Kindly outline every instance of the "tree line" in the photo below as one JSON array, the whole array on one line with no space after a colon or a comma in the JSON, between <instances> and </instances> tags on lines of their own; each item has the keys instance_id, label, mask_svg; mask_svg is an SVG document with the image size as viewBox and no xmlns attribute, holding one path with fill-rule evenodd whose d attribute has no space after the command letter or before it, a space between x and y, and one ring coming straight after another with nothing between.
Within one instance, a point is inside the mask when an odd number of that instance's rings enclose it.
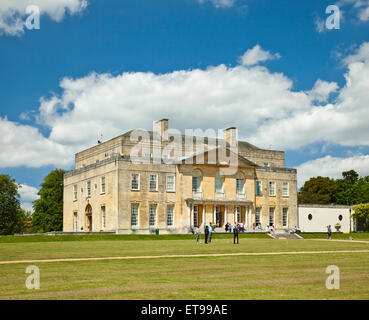
<instances>
[{"instance_id":1,"label":"tree line","mask_svg":"<svg viewBox=\"0 0 369 320\"><path fill-rule=\"evenodd\" d=\"M54 231L62 231L63 225L63 179L65 171L61 169L54 169L46 176L40 186L40 190L38 191L39 199L33 201L33 213L32 213L21 208L19 191L21 187L15 180L8 175L0 175L0 235L8 235L18 233L40 233Z\"/></svg>"}]
</instances>

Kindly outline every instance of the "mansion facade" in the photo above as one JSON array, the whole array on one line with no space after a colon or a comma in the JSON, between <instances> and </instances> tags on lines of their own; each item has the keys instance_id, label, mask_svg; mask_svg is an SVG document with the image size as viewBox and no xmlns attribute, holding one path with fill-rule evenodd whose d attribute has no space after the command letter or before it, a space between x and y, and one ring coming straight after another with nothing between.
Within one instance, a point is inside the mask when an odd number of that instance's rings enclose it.
<instances>
[{"instance_id":1,"label":"mansion facade","mask_svg":"<svg viewBox=\"0 0 369 320\"><path fill-rule=\"evenodd\" d=\"M168 133L168 119L155 122L154 131L147 132L134 130L75 154L75 169L64 175L63 232L74 232L154 233L157 228L160 233L188 233L194 227L210 223L223 230L226 223L242 223L248 232L253 230L253 225L263 227L275 225L276 229L290 229L298 224L297 199L297 174L296 169L285 168L285 155L283 151L264 150L246 142L237 140L237 129L233 127L224 130L223 139ZM159 161L155 161L155 154L159 154Z\"/></svg>"}]
</instances>

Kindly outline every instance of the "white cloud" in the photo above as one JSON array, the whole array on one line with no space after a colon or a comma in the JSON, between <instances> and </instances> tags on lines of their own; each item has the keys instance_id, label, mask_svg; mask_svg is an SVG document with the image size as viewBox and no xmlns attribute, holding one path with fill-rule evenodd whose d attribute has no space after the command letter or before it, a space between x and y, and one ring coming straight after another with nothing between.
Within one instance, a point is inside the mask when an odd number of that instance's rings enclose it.
<instances>
[{"instance_id":1,"label":"white cloud","mask_svg":"<svg viewBox=\"0 0 369 320\"><path fill-rule=\"evenodd\" d=\"M14 167L18 166L35 167L52 164L65 167L72 164L73 156L73 152L72 148L52 141L44 137L37 128L16 123L0 117L0 143L1 147L0 158L0 167Z\"/></svg>"},{"instance_id":2,"label":"white cloud","mask_svg":"<svg viewBox=\"0 0 369 320\"><path fill-rule=\"evenodd\" d=\"M201 4L206 2L210 2L217 8L228 8L234 6L236 0L198 0Z\"/></svg>"},{"instance_id":3,"label":"white cloud","mask_svg":"<svg viewBox=\"0 0 369 320\"><path fill-rule=\"evenodd\" d=\"M24 33L24 22L27 17L26 10L27 6L34 5L38 7L41 15L45 14L55 21L60 22L68 12L71 16L72 15L82 12L87 6L87 0L1 0L0 5L0 35L3 34L11 36L20 35Z\"/></svg>"},{"instance_id":4,"label":"white cloud","mask_svg":"<svg viewBox=\"0 0 369 320\"><path fill-rule=\"evenodd\" d=\"M338 1L337 6L344 8L347 8L347 10L352 11L358 17L360 21L365 22L369 20L369 0L342 0Z\"/></svg>"},{"instance_id":5,"label":"white cloud","mask_svg":"<svg viewBox=\"0 0 369 320\"><path fill-rule=\"evenodd\" d=\"M322 158L317 159L306 162L297 167L298 177L298 186L299 188L308 180L312 177L320 176L333 178L335 179L342 178L342 172L347 171L353 169L358 172L361 176L365 176L369 175L369 155L359 155L346 158L340 158L329 156Z\"/></svg>"},{"instance_id":6,"label":"white cloud","mask_svg":"<svg viewBox=\"0 0 369 320\"><path fill-rule=\"evenodd\" d=\"M347 73L345 74L346 84L338 93L335 103L322 106L316 106L308 108L296 108L289 116L279 120L274 118L262 124L250 139L254 143L261 141L264 146L273 145L283 146L288 149L294 149L317 142L325 142L349 146L369 145L369 131L367 125L367 120L369 117L369 110L368 106L369 96L369 58L368 43L364 43L355 54L350 56L345 59L348 69Z\"/></svg>"},{"instance_id":7,"label":"white cloud","mask_svg":"<svg viewBox=\"0 0 369 320\"><path fill-rule=\"evenodd\" d=\"M328 82L318 79L315 84L312 90L308 93L312 101L322 102L326 102L331 94L337 91L338 87L337 83L333 82Z\"/></svg>"},{"instance_id":8,"label":"white cloud","mask_svg":"<svg viewBox=\"0 0 369 320\"><path fill-rule=\"evenodd\" d=\"M368 43L364 43L358 50L345 59L347 70L345 75L346 84L339 90L336 83L317 80L312 91L294 91L292 81L282 73L272 73L266 67L238 65L234 67L221 65L205 69L181 70L163 74L156 74L148 72L136 72L124 73L116 76L92 73L84 77L76 79L64 78L60 84L62 94L41 99L37 116L39 124L48 128L50 132L48 137L42 135L37 128L18 124L4 119L0 119L0 144L5 152L0 152L0 167L25 165L34 167L46 165L65 167L73 164L73 153L94 145L102 132L105 141L134 128L152 128L152 121L163 118L169 118L171 127L182 131L186 128L218 129L233 125L239 127L239 136L261 147L289 150L319 142L347 146L369 145L369 133L367 121L369 117L369 58ZM314 104L314 102L326 102L332 92L338 92L334 101L323 106Z\"/></svg>"},{"instance_id":9,"label":"white cloud","mask_svg":"<svg viewBox=\"0 0 369 320\"><path fill-rule=\"evenodd\" d=\"M18 191L20 195L21 207L26 210L29 211L33 212L33 206L32 202L37 199L39 198L38 191L38 189L34 187L30 186L26 184L21 184L20 189L19 187Z\"/></svg>"},{"instance_id":10,"label":"white cloud","mask_svg":"<svg viewBox=\"0 0 369 320\"><path fill-rule=\"evenodd\" d=\"M261 45L256 45L251 49L247 50L239 59L239 61L242 65L247 66L257 65L258 63L267 61L268 60L278 59L281 57L278 53L276 54L272 54L268 51L263 50L260 46Z\"/></svg>"},{"instance_id":11,"label":"white cloud","mask_svg":"<svg viewBox=\"0 0 369 320\"><path fill-rule=\"evenodd\" d=\"M325 22L322 18L318 17L316 17L315 21L314 21L316 29L317 32L321 33L325 31Z\"/></svg>"}]
</instances>

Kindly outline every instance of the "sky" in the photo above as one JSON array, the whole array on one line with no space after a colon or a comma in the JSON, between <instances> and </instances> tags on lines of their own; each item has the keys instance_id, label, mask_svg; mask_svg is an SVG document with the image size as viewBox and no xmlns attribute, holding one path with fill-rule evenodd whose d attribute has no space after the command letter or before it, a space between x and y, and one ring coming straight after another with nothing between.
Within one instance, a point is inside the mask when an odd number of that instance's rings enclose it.
<instances>
[{"instance_id":1,"label":"sky","mask_svg":"<svg viewBox=\"0 0 369 320\"><path fill-rule=\"evenodd\" d=\"M101 135L107 140L134 128L152 129L152 121L169 117L170 126L183 132L187 128L216 129L237 126L239 138L262 148L286 151L286 167L297 168L299 187L311 177L320 175L338 179L343 171L353 169L362 176L369 175L369 0L307 1L264 0L0 0L0 174L9 174L21 184L20 195L23 208L30 209L45 175L55 168L73 169L75 153L96 144ZM339 12L328 10L332 4Z\"/></svg>"}]
</instances>

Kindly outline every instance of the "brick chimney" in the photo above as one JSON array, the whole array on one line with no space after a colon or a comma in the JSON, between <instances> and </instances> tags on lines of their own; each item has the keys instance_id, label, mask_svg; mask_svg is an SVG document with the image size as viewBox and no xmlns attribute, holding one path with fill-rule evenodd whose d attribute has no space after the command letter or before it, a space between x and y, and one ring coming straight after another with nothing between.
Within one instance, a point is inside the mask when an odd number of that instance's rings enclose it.
<instances>
[{"instance_id":1,"label":"brick chimney","mask_svg":"<svg viewBox=\"0 0 369 320\"><path fill-rule=\"evenodd\" d=\"M237 147L238 142L237 141L237 128L235 127L230 127L224 130L224 138L228 146L232 148L234 147Z\"/></svg>"},{"instance_id":2,"label":"brick chimney","mask_svg":"<svg viewBox=\"0 0 369 320\"><path fill-rule=\"evenodd\" d=\"M162 119L155 122L155 132L159 133L162 139L162 141L168 141L168 119Z\"/></svg>"}]
</instances>

